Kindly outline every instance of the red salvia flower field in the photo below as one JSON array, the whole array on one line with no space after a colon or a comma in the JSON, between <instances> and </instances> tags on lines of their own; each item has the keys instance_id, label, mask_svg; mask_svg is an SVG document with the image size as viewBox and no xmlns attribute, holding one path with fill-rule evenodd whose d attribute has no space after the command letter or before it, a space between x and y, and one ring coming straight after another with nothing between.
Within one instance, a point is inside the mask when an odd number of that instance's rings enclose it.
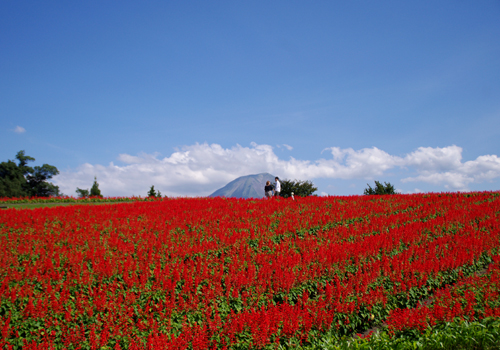
<instances>
[{"instance_id":1,"label":"red salvia flower field","mask_svg":"<svg viewBox=\"0 0 500 350\"><path fill-rule=\"evenodd\" d=\"M10 349L220 349L275 348L291 339L306 344L328 332L340 335L360 333L376 324L385 323L394 334L410 329L418 330L457 318L471 320L500 316L500 194L495 192L376 196L310 197L293 200L249 200L218 198L185 198L90 206L78 205L63 207L0 211L0 347Z\"/></svg>"}]
</instances>

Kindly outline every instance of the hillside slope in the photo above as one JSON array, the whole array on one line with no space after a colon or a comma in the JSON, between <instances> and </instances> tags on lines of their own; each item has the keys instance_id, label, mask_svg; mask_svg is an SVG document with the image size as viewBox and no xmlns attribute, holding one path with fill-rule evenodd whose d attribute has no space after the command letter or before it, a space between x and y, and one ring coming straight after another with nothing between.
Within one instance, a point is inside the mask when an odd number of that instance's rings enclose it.
<instances>
[{"instance_id":1,"label":"hillside slope","mask_svg":"<svg viewBox=\"0 0 500 350\"><path fill-rule=\"evenodd\" d=\"M232 181L223 187L219 189L212 193L209 197L215 197L222 196L226 197L243 198L260 198L264 197L264 188L266 181L274 182L274 178L275 176L268 173L260 173L262 174L249 175L240 177Z\"/></svg>"}]
</instances>

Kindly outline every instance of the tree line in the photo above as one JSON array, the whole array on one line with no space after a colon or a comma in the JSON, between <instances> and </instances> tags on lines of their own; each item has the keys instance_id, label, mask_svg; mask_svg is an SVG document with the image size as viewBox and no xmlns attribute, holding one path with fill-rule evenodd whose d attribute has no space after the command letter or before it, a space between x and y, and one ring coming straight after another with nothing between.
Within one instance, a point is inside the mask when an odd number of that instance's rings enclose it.
<instances>
[{"instance_id":1,"label":"tree line","mask_svg":"<svg viewBox=\"0 0 500 350\"><path fill-rule=\"evenodd\" d=\"M94 177L94 181L90 191L87 189L81 189L77 187L76 192L80 198L85 198L90 196L95 197L103 197L99 188L96 177Z\"/></svg>"},{"instance_id":2,"label":"tree line","mask_svg":"<svg viewBox=\"0 0 500 350\"><path fill-rule=\"evenodd\" d=\"M59 170L55 166L47 164L32 167L27 164L36 160L33 157L26 155L25 150L20 150L15 157L17 161L13 160L4 161L0 163L0 197L18 198L21 197L41 197L62 196L59 187L48 181L54 176L59 174ZM97 196L102 197L96 177L90 190L77 188L76 192L79 197Z\"/></svg>"},{"instance_id":3,"label":"tree line","mask_svg":"<svg viewBox=\"0 0 500 350\"><path fill-rule=\"evenodd\" d=\"M55 166L47 164L33 167L28 166L29 162L34 162L35 158L26 155L24 149L17 153L15 159L18 161L10 160L0 163L0 197L46 197L62 195L58 187L47 181L60 172ZM310 180L288 180L286 179L281 181L281 189L280 196L286 198L293 196L304 197L312 195L318 190ZM375 181L375 185L373 188L367 183L368 187L364 191L364 195L373 195L396 194L397 192L392 184L384 182ZM77 187L76 192L79 197L102 196L96 176L94 182L90 189L81 189ZM156 191L152 185L147 195L149 197L161 197L160 190Z\"/></svg>"},{"instance_id":4,"label":"tree line","mask_svg":"<svg viewBox=\"0 0 500 350\"><path fill-rule=\"evenodd\" d=\"M292 193L295 196L304 197L313 195L318 190L311 181L307 180L281 180L281 189L280 196L286 198L292 197ZM372 188L368 183L367 186L368 186L364 191L364 195L383 195L398 194L392 184L386 182L382 183L378 181L375 181L375 186Z\"/></svg>"}]
</instances>

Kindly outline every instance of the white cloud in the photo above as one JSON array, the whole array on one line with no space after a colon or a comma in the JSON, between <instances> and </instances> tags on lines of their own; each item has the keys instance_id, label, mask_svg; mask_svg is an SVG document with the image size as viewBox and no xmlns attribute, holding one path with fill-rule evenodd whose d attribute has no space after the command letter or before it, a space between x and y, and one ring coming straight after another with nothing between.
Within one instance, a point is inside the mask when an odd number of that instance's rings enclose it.
<instances>
[{"instance_id":1,"label":"white cloud","mask_svg":"<svg viewBox=\"0 0 500 350\"><path fill-rule=\"evenodd\" d=\"M356 151L351 148L345 149L341 149L337 147L332 147L324 150L324 151L329 150L333 156L333 160L322 160L320 161L323 166L331 166L334 172L331 177L346 179L355 178L370 178L381 175L387 170L393 168L399 162L399 158L391 155L375 147L371 148L366 148Z\"/></svg>"},{"instance_id":2,"label":"white cloud","mask_svg":"<svg viewBox=\"0 0 500 350\"><path fill-rule=\"evenodd\" d=\"M407 166L413 166L417 168L421 171L446 171L456 169L461 166L462 152L462 148L453 145L448 147L442 148L420 147L416 151L411 153L406 156L402 162L402 165Z\"/></svg>"},{"instance_id":3,"label":"white cloud","mask_svg":"<svg viewBox=\"0 0 500 350\"><path fill-rule=\"evenodd\" d=\"M453 145L445 148L420 148L416 151L406 156L400 166L412 166L417 170L418 176L405 178L400 181L405 182L425 182L437 185L443 185L446 189L455 190L468 190L468 185L472 183L479 183L485 181L491 181L500 177L500 158L495 155L489 155L479 156L476 160L468 161L462 164L462 148Z\"/></svg>"},{"instance_id":4,"label":"white cloud","mask_svg":"<svg viewBox=\"0 0 500 350\"><path fill-rule=\"evenodd\" d=\"M500 176L500 158L495 155L486 155L484 156L479 156L476 160L472 161L468 161L464 163L461 169L466 175L473 176L476 180L485 181L483 180L490 181Z\"/></svg>"},{"instance_id":5,"label":"white cloud","mask_svg":"<svg viewBox=\"0 0 500 350\"><path fill-rule=\"evenodd\" d=\"M474 178L465 175L457 172L447 172L443 173L432 173L418 176L414 177L409 177L401 180L403 183L408 182L425 182L430 183L436 185L444 185L446 189L467 189L467 185L472 182L474 182Z\"/></svg>"},{"instance_id":6,"label":"white cloud","mask_svg":"<svg viewBox=\"0 0 500 350\"><path fill-rule=\"evenodd\" d=\"M14 132L21 134L22 133L26 132L26 129L20 126L16 126L16 129L15 127Z\"/></svg>"},{"instance_id":7,"label":"white cloud","mask_svg":"<svg viewBox=\"0 0 500 350\"><path fill-rule=\"evenodd\" d=\"M54 183L60 187L63 193L74 194L77 187L90 189L95 175L103 193L108 196L145 195L152 184L164 194L172 196L205 196L240 176L268 172L283 178L308 180L319 178L346 179L363 179L372 180L385 174L390 170L398 169L403 172L407 172L409 176L400 181L405 182L426 182L453 190L466 190L469 184L478 182L495 180L500 177L500 158L495 155L483 155L472 161L462 162L462 149L454 145L442 148L422 147L413 152L401 157L392 155L375 147L357 150L334 147L325 149L331 156L312 161L308 160L299 160L291 157L287 160L281 159L275 154L271 146L251 143L250 147L236 146L229 148L224 148L217 144L197 143L177 150L168 156L161 159L158 153L136 155L120 154L118 160L126 165L116 165L111 162L108 166L85 164L72 171L64 171L54 179Z\"/></svg>"}]
</instances>

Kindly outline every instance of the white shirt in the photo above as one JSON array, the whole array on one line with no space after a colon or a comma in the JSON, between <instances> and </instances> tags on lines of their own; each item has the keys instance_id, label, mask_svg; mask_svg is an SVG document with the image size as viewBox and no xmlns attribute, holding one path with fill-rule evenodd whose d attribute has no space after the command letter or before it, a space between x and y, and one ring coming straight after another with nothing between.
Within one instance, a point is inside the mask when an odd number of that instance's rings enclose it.
<instances>
[{"instance_id":1,"label":"white shirt","mask_svg":"<svg viewBox=\"0 0 500 350\"><path fill-rule=\"evenodd\" d=\"M275 185L275 190L276 192L280 192L281 190L281 185L279 180L276 180Z\"/></svg>"}]
</instances>

